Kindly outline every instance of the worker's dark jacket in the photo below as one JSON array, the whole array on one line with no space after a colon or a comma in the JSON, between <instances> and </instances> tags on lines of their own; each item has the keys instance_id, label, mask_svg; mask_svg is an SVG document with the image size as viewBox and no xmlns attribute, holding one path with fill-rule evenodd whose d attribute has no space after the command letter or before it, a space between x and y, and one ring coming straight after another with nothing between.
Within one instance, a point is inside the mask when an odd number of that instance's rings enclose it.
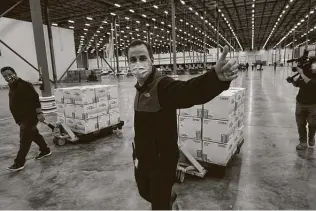
<instances>
[{"instance_id":1,"label":"worker's dark jacket","mask_svg":"<svg viewBox=\"0 0 316 211\"><path fill-rule=\"evenodd\" d=\"M17 124L19 124L23 121L32 122L36 122L37 118L37 114L36 110L37 108L41 108L41 105L39 100L39 96L32 84L21 79L17 79L19 80L13 84L10 85L9 98L10 109L13 116Z\"/></svg>"},{"instance_id":2,"label":"worker's dark jacket","mask_svg":"<svg viewBox=\"0 0 316 211\"><path fill-rule=\"evenodd\" d=\"M311 105L316 104L316 74L311 74L307 76L307 77L311 79L308 83L305 83L303 79L301 78L296 81L298 82L293 82L293 83L295 86L300 88L298 94L296 98L297 102L301 103L302 104Z\"/></svg>"},{"instance_id":3,"label":"worker's dark jacket","mask_svg":"<svg viewBox=\"0 0 316 211\"><path fill-rule=\"evenodd\" d=\"M177 81L170 77L162 76L154 68L151 74L142 87L137 83L135 86L137 90L134 105L135 114L134 123L135 136L134 141L135 147L133 156L137 158L139 162L139 168L147 166L155 166L165 170L169 167L173 166L178 161L179 153L177 142L178 137L177 130L177 116L176 109L193 107L195 105L203 104L211 100L225 90L229 88L230 82L223 82L219 80L214 70L212 70L198 77L185 81Z\"/></svg>"}]
</instances>

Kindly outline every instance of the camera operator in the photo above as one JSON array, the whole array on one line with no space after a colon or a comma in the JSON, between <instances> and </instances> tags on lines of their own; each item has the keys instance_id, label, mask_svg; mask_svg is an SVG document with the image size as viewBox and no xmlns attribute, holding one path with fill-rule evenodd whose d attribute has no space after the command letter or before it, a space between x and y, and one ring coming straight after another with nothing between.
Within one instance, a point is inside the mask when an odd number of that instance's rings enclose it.
<instances>
[{"instance_id":1,"label":"camera operator","mask_svg":"<svg viewBox=\"0 0 316 211\"><path fill-rule=\"evenodd\" d=\"M299 92L296 98L297 103L296 104L296 109L295 113L298 130L299 136L299 143L296 148L298 150L303 150L307 148L307 137L308 139L309 146L315 146L316 117L316 62L314 62L311 67L311 70L304 72L302 68L297 67L297 70L300 76L297 80L293 80L292 84L296 87L299 87ZM306 121L308 124L308 136L306 129Z\"/></svg>"}]
</instances>

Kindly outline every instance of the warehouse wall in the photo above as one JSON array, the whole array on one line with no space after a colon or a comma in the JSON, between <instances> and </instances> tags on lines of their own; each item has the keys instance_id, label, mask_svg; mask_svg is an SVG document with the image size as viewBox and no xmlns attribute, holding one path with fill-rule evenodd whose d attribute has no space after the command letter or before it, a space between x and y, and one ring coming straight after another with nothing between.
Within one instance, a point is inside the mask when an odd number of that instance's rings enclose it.
<instances>
[{"instance_id":1,"label":"warehouse wall","mask_svg":"<svg viewBox=\"0 0 316 211\"><path fill-rule=\"evenodd\" d=\"M32 23L28 22L5 18L0 18L0 39L12 48L23 57L30 62L33 66L38 67L34 40ZM74 33L72 30L55 27L52 27L52 31L54 44L57 78L64 72L76 56L74 38ZM20 77L31 82L38 82L39 75L36 70L35 70L0 43L0 67L7 66L12 66L17 72ZM46 48L48 59L50 78L53 79L48 39L47 32L47 28L44 24L44 29ZM5 85L6 83L1 76L0 79L0 85ZM76 61L70 69L77 69Z\"/></svg>"}]
</instances>

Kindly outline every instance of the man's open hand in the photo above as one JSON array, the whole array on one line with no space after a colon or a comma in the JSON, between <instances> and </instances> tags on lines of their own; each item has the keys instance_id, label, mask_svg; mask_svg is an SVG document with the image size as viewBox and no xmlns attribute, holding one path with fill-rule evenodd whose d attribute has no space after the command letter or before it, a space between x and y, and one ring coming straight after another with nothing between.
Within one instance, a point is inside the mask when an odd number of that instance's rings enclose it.
<instances>
[{"instance_id":1,"label":"man's open hand","mask_svg":"<svg viewBox=\"0 0 316 211\"><path fill-rule=\"evenodd\" d=\"M236 64L236 60L234 59L232 59L227 62L225 61L226 59L227 53L228 55L229 49L227 45L226 45L223 50L223 52L216 64L215 67L215 72L216 72L219 79L219 80L224 81L231 81L237 78L238 77L237 72L238 74L238 64Z\"/></svg>"}]
</instances>

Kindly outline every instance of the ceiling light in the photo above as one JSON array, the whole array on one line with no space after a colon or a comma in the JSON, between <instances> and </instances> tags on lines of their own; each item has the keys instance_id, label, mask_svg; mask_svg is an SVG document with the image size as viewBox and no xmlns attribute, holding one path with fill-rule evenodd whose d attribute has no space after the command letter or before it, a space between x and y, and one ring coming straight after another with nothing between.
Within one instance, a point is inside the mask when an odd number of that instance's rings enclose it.
<instances>
[{"instance_id":1,"label":"ceiling light","mask_svg":"<svg viewBox=\"0 0 316 211\"><path fill-rule=\"evenodd\" d=\"M53 26L58 26L58 24L56 23L52 23Z\"/></svg>"},{"instance_id":2,"label":"ceiling light","mask_svg":"<svg viewBox=\"0 0 316 211\"><path fill-rule=\"evenodd\" d=\"M106 24L109 23L105 20L102 22Z\"/></svg>"},{"instance_id":3,"label":"ceiling light","mask_svg":"<svg viewBox=\"0 0 316 211\"><path fill-rule=\"evenodd\" d=\"M74 23L74 21L72 20L68 20L69 23Z\"/></svg>"},{"instance_id":4,"label":"ceiling light","mask_svg":"<svg viewBox=\"0 0 316 211\"><path fill-rule=\"evenodd\" d=\"M117 15L114 13L113 13L109 13L113 16Z\"/></svg>"},{"instance_id":5,"label":"ceiling light","mask_svg":"<svg viewBox=\"0 0 316 211\"><path fill-rule=\"evenodd\" d=\"M141 15L146 18L147 16L144 14Z\"/></svg>"},{"instance_id":6,"label":"ceiling light","mask_svg":"<svg viewBox=\"0 0 316 211\"><path fill-rule=\"evenodd\" d=\"M74 26L69 26L70 29L74 29Z\"/></svg>"},{"instance_id":7,"label":"ceiling light","mask_svg":"<svg viewBox=\"0 0 316 211\"><path fill-rule=\"evenodd\" d=\"M133 13L136 12L134 10L130 9L129 11Z\"/></svg>"},{"instance_id":8,"label":"ceiling light","mask_svg":"<svg viewBox=\"0 0 316 211\"><path fill-rule=\"evenodd\" d=\"M103 29L103 26L100 26L100 29Z\"/></svg>"},{"instance_id":9,"label":"ceiling light","mask_svg":"<svg viewBox=\"0 0 316 211\"><path fill-rule=\"evenodd\" d=\"M84 28L84 31L88 31L88 29Z\"/></svg>"},{"instance_id":10,"label":"ceiling light","mask_svg":"<svg viewBox=\"0 0 316 211\"><path fill-rule=\"evenodd\" d=\"M117 7L121 7L119 4L115 3L114 5Z\"/></svg>"},{"instance_id":11,"label":"ceiling light","mask_svg":"<svg viewBox=\"0 0 316 211\"><path fill-rule=\"evenodd\" d=\"M129 17L125 17L126 21L127 20L131 19Z\"/></svg>"},{"instance_id":12,"label":"ceiling light","mask_svg":"<svg viewBox=\"0 0 316 211\"><path fill-rule=\"evenodd\" d=\"M179 1L184 5L186 3L182 0Z\"/></svg>"},{"instance_id":13,"label":"ceiling light","mask_svg":"<svg viewBox=\"0 0 316 211\"><path fill-rule=\"evenodd\" d=\"M89 26L91 25L87 23L84 25Z\"/></svg>"},{"instance_id":14,"label":"ceiling light","mask_svg":"<svg viewBox=\"0 0 316 211\"><path fill-rule=\"evenodd\" d=\"M188 8L192 11L193 10L192 7L190 7Z\"/></svg>"},{"instance_id":15,"label":"ceiling light","mask_svg":"<svg viewBox=\"0 0 316 211\"><path fill-rule=\"evenodd\" d=\"M150 26L147 22L146 26Z\"/></svg>"},{"instance_id":16,"label":"ceiling light","mask_svg":"<svg viewBox=\"0 0 316 211\"><path fill-rule=\"evenodd\" d=\"M168 14L168 11L164 11L165 14Z\"/></svg>"},{"instance_id":17,"label":"ceiling light","mask_svg":"<svg viewBox=\"0 0 316 211\"><path fill-rule=\"evenodd\" d=\"M158 9L158 6L154 5L152 6L156 9Z\"/></svg>"},{"instance_id":18,"label":"ceiling light","mask_svg":"<svg viewBox=\"0 0 316 211\"><path fill-rule=\"evenodd\" d=\"M154 18L151 19L154 21L156 21L156 19Z\"/></svg>"},{"instance_id":19,"label":"ceiling light","mask_svg":"<svg viewBox=\"0 0 316 211\"><path fill-rule=\"evenodd\" d=\"M162 22L160 23L164 25L166 23Z\"/></svg>"}]
</instances>

